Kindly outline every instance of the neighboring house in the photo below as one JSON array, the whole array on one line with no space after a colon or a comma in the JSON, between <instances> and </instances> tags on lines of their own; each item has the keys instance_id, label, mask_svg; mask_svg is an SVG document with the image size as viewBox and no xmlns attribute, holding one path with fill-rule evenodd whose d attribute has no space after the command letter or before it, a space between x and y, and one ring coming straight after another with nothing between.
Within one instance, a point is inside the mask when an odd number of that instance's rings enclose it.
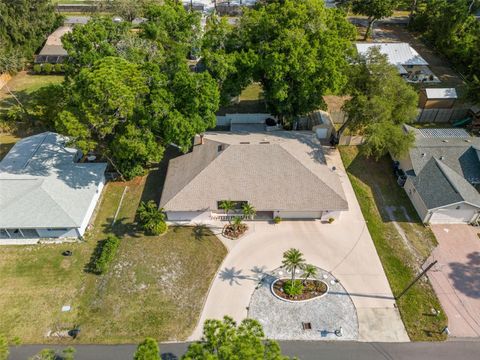
<instances>
[{"instance_id":1,"label":"neighboring house","mask_svg":"<svg viewBox=\"0 0 480 360\"><path fill-rule=\"evenodd\" d=\"M238 208L237 213L241 213L241 204L248 203L256 207L258 219L271 219L277 216L286 219L321 219L338 218L342 211L348 210L348 205L339 179L335 171L327 166L320 143L312 132L278 131L272 133L226 132L210 132L196 138L192 152L170 160L160 204L170 221L186 221L199 222L226 217L219 206L223 200L231 200L236 202Z\"/></svg>"},{"instance_id":2,"label":"neighboring house","mask_svg":"<svg viewBox=\"0 0 480 360\"><path fill-rule=\"evenodd\" d=\"M427 88L420 91L419 102L419 107L424 109L441 108L453 108L458 97L457 93L455 88Z\"/></svg>"},{"instance_id":3,"label":"neighboring house","mask_svg":"<svg viewBox=\"0 0 480 360\"><path fill-rule=\"evenodd\" d=\"M78 150L66 146L67 138L53 132L46 132L19 140L0 163L0 243L13 242L21 243L26 242L35 242L42 238L77 238L84 234L101 193L105 180L104 174L107 163L78 163L83 154Z\"/></svg>"},{"instance_id":4,"label":"neighboring house","mask_svg":"<svg viewBox=\"0 0 480 360\"><path fill-rule=\"evenodd\" d=\"M44 45L39 54L35 56L34 62L38 64L43 63L50 63L52 64L63 63L68 55L67 51L63 47L61 39L65 34L70 32L74 29L71 25L66 26L64 25L55 30L47 39Z\"/></svg>"},{"instance_id":5,"label":"neighboring house","mask_svg":"<svg viewBox=\"0 0 480 360\"><path fill-rule=\"evenodd\" d=\"M397 67L399 73L406 81L413 82L440 82L430 69L427 61L420 56L420 54L407 43L356 43L356 47L359 54L365 56L371 48L376 47L379 49L380 53L386 55L389 63Z\"/></svg>"},{"instance_id":6,"label":"neighboring house","mask_svg":"<svg viewBox=\"0 0 480 360\"><path fill-rule=\"evenodd\" d=\"M424 223L469 223L476 222L479 217L480 209L480 195L477 190L480 184L480 138L472 137L463 129L416 129L405 125L404 130L413 132L415 136L415 144L409 151L407 156L399 160L399 167L405 172L406 178L404 189L410 198L420 217Z\"/></svg>"}]
</instances>

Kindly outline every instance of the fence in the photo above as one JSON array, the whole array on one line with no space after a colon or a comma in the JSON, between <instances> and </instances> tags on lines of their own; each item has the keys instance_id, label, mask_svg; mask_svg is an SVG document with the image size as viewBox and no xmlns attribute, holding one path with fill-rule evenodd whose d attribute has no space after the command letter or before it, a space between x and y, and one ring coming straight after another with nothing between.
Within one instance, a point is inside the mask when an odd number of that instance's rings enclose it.
<instances>
[{"instance_id":1,"label":"fence","mask_svg":"<svg viewBox=\"0 0 480 360\"><path fill-rule=\"evenodd\" d=\"M242 114L237 113L235 114L227 114L224 116L217 116L217 126L229 126L233 123L238 124L264 124L267 118L274 117L270 114L266 113L262 113Z\"/></svg>"},{"instance_id":2,"label":"fence","mask_svg":"<svg viewBox=\"0 0 480 360\"><path fill-rule=\"evenodd\" d=\"M417 123L449 123L463 119L467 117L468 113L468 108L455 108L451 109L421 109L418 116L416 120Z\"/></svg>"},{"instance_id":3,"label":"fence","mask_svg":"<svg viewBox=\"0 0 480 360\"><path fill-rule=\"evenodd\" d=\"M363 144L364 140L363 136L359 135L341 135L339 141L339 145L350 145L355 146Z\"/></svg>"},{"instance_id":4,"label":"fence","mask_svg":"<svg viewBox=\"0 0 480 360\"><path fill-rule=\"evenodd\" d=\"M8 82L11 78L11 75L7 73L4 73L0 75L0 89L2 89Z\"/></svg>"}]
</instances>

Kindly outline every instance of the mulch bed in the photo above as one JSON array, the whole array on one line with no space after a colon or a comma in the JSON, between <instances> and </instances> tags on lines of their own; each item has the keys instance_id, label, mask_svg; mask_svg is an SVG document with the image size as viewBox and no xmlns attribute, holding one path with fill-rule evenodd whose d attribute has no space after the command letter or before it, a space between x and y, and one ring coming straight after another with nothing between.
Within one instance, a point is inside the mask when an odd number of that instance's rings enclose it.
<instances>
[{"instance_id":1,"label":"mulch bed","mask_svg":"<svg viewBox=\"0 0 480 360\"><path fill-rule=\"evenodd\" d=\"M232 224L228 224L224 226L222 233L222 235L230 239L234 240L239 238L240 237L248 230L248 226L245 224L241 224L235 228Z\"/></svg>"},{"instance_id":2,"label":"mulch bed","mask_svg":"<svg viewBox=\"0 0 480 360\"><path fill-rule=\"evenodd\" d=\"M308 300L313 298L318 297L326 293L328 289L326 284L322 281L318 280L308 280L304 282L303 294L292 296L286 294L283 290L285 283L291 279L279 279L274 283L273 288L274 293L279 297L288 300L293 301L297 301Z\"/></svg>"}]
</instances>

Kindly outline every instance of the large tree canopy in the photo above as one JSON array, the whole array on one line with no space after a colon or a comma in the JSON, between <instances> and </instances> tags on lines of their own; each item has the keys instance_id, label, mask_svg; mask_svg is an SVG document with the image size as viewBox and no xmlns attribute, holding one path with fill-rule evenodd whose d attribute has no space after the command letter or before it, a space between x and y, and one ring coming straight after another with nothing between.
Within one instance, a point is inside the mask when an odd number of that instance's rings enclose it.
<instances>
[{"instance_id":1,"label":"large tree canopy","mask_svg":"<svg viewBox=\"0 0 480 360\"><path fill-rule=\"evenodd\" d=\"M272 360L288 360L289 358L282 355L278 343L270 340L265 340L264 332L261 325L255 319L245 319L238 325L229 317L224 317L223 321L217 320L206 320L204 326L202 341L191 344L182 359L187 360L235 360L239 359Z\"/></svg>"},{"instance_id":2,"label":"large tree canopy","mask_svg":"<svg viewBox=\"0 0 480 360\"><path fill-rule=\"evenodd\" d=\"M374 22L378 20L392 15L399 2L398 0L347 0L346 3L350 5L352 10L354 13L364 15L368 17L368 23L364 38L365 41L370 35Z\"/></svg>"},{"instance_id":3,"label":"large tree canopy","mask_svg":"<svg viewBox=\"0 0 480 360\"><path fill-rule=\"evenodd\" d=\"M25 61L30 60L34 54L42 44L47 36L57 27L61 24L61 17L56 14L52 0L24 0L6 1L2 0L0 3L0 73L5 72L14 72L22 67Z\"/></svg>"},{"instance_id":4,"label":"large tree canopy","mask_svg":"<svg viewBox=\"0 0 480 360\"><path fill-rule=\"evenodd\" d=\"M190 149L194 135L215 126L215 114L219 105L219 93L217 84L208 72L194 73L188 68L187 57L196 41L196 30L199 25L198 14L189 13L179 4L167 1L165 5L149 4L144 11L149 21L143 25L140 32L133 32L128 23L116 23L106 18L95 18L84 26L76 28L62 40L70 56L67 66L67 79L65 87L68 100L65 110L59 113L56 123L57 130L71 136L77 145L86 151L93 150L100 151L127 178L141 174L144 167L161 159L164 147L172 142L186 152Z\"/></svg>"},{"instance_id":5,"label":"large tree canopy","mask_svg":"<svg viewBox=\"0 0 480 360\"><path fill-rule=\"evenodd\" d=\"M312 111L323 105L322 94L339 92L348 81L344 71L348 65L348 58L355 32L353 27L346 19L344 13L336 9L326 9L322 1L314 0L274 0L260 3L251 10L246 10L237 27L231 27L224 21L211 21L203 43L206 68L220 83L224 97L238 95L247 80L257 81L262 84L266 101L270 111L280 116L288 124L295 116Z\"/></svg>"},{"instance_id":6,"label":"large tree canopy","mask_svg":"<svg viewBox=\"0 0 480 360\"><path fill-rule=\"evenodd\" d=\"M411 134L403 132L402 124L413 122L417 114L418 95L414 89L399 76L396 67L389 64L385 56L381 54L374 46L365 57L360 57L354 67L354 72L352 76L352 98L344 104L344 110L347 115L347 120L339 131L340 135L345 128L355 131L361 131L366 140L363 148L367 155L378 157L388 152L395 156L403 155L412 144L413 138Z\"/></svg>"}]
</instances>

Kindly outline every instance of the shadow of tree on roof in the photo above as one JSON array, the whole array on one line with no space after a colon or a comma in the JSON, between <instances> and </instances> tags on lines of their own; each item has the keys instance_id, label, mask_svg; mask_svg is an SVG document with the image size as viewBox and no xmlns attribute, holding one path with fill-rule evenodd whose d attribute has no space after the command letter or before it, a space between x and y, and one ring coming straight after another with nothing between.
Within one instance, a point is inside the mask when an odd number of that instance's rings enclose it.
<instances>
[{"instance_id":1,"label":"shadow of tree on roof","mask_svg":"<svg viewBox=\"0 0 480 360\"><path fill-rule=\"evenodd\" d=\"M449 278L453 281L453 285L456 290L471 298L480 299L480 252L476 251L471 253L467 256L468 261L464 263L455 262L449 263L449 265L452 271L449 275Z\"/></svg>"}]
</instances>

